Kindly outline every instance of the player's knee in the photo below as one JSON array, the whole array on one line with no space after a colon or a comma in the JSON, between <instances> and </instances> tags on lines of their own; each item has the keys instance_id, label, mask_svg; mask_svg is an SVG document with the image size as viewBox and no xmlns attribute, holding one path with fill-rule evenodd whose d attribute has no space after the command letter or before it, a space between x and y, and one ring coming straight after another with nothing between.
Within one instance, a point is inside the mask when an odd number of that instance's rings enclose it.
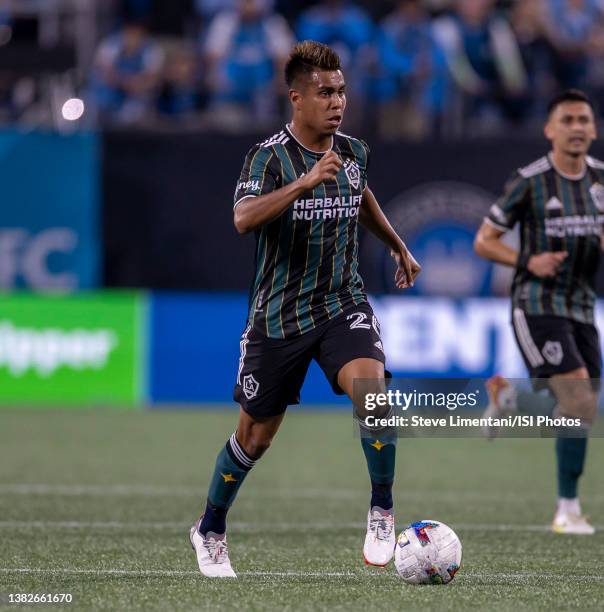
<instances>
[{"instance_id":1,"label":"player's knee","mask_svg":"<svg viewBox=\"0 0 604 612\"><path fill-rule=\"evenodd\" d=\"M377 363L374 367L372 364L362 369L354 369L341 370L338 379L338 383L341 388L348 396L355 406L366 405L366 397L374 397L385 392L386 386L383 364Z\"/></svg>"},{"instance_id":2,"label":"player's knee","mask_svg":"<svg viewBox=\"0 0 604 612\"><path fill-rule=\"evenodd\" d=\"M562 415L575 418L580 418L583 422L590 423L594 421L597 411L597 397L595 393L588 391L582 391L563 403L560 404L559 411Z\"/></svg>"},{"instance_id":3,"label":"player's knee","mask_svg":"<svg viewBox=\"0 0 604 612\"><path fill-rule=\"evenodd\" d=\"M353 377L369 380L374 380L376 388L383 388L385 376L384 370L384 366L382 363L372 359L370 362L365 364L363 368L356 371Z\"/></svg>"}]
</instances>

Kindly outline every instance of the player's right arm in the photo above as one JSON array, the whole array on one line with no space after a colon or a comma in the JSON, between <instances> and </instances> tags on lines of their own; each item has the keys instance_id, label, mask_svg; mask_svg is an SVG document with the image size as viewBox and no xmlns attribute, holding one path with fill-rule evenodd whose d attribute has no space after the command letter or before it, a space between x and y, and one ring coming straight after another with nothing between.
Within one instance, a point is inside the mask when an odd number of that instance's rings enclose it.
<instances>
[{"instance_id":1,"label":"player's right arm","mask_svg":"<svg viewBox=\"0 0 604 612\"><path fill-rule=\"evenodd\" d=\"M516 267L524 265L529 272L540 278L553 277L557 274L559 268L568 255L567 251L547 252L530 256L525 263L519 261L519 252L505 244L501 239L504 233L484 220L475 238L474 247L477 254L482 257L501 264Z\"/></svg>"},{"instance_id":2,"label":"player's right arm","mask_svg":"<svg viewBox=\"0 0 604 612\"><path fill-rule=\"evenodd\" d=\"M520 268L525 268L534 275L542 278L555 276L560 266L568 254L566 251L548 252L532 255L527 258L522 258L518 252L503 242L501 238L507 231L511 230L522 215L527 199L530 186L528 180L516 173L506 186L504 195L493 205L478 231L475 238L474 245L475 252L482 257L503 265Z\"/></svg>"},{"instance_id":3,"label":"player's right arm","mask_svg":"<svg viewBox=\"0 0 604 612\"><path fill-rule=\"evenodd\" d=\"M505 244L501 239L505 232L494 227L484 220L476 235L474 243L474 247L475 251L479 256L497 263L513 267L517 267L518 261L519 253L514 249Z\"/></svg>"},{"instance_id":4,"label":"player's right arm","mask_svg":"<svg viewBox=\"0 0 604 612\"><path fill-rule=\"evenodd\" d=\"M280 188L276 187L278 183L275 176L271 176L269 168L270 159L265 165L255 160L253 156L259 152L252 149L247 159L238 185L249 185L249 187L237 190L234 211L234 224L239 234L244 234L254 230L278 217L298 198L305 192L311 190L323 181L334 179L342 164L341 159L332 151L328 151L313 167L309 172L291 183ZM264 154L270 156L270 151Z\"/></svg>"}]
</instances>

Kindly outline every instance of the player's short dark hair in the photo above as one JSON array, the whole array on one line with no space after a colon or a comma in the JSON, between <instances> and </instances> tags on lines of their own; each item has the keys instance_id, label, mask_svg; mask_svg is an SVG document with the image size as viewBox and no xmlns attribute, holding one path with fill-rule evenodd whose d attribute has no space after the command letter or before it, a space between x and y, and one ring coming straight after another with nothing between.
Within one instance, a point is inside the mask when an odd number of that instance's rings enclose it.
<instances>
[{"instance_id":1,"label":"player's short dark hair","mask_svg":"<svg viewBox=\"0 0 604 612\"><path fill-rule=\"evenodd\" d=\"M568 89L556 95L549 103L547 109L548 116L561 104L567 102L582 102L588 104L595 114L595 109L594 104L585 92L578 89Z\"/></svg>"},{"instance_id":2,"label":"player's short dark hair","mask_svg":"<svg viewBox=\"0 0 604 612\"><path fill-rule=\"evenodd\" d=\"M341 69L340 59L337 53L325 44L310 40L306 40L296 44L292 50L285 66L285 80L289 88L300 75L309 75L316 71L333 71Z\"/></svg>"}]
</instances>

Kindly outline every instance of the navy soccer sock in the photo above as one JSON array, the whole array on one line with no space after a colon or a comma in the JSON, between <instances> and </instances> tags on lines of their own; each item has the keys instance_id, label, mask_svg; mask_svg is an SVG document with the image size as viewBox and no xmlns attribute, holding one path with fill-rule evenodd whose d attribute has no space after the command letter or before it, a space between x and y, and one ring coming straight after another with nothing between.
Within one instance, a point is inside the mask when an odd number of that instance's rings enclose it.
<instances>
[{"instance_id":1,"label":"navy soccer sock","mask_svg":"<svg viewBox=\"0 0 604 612\"><path fill-rule=\"evenodd\" d=\"M378 432L368 432L361 429L361 444L365 455L372 488L370 507L377 506L389 511L393 506L392 492L395 470L396 444L397 439L393 430L389 429Z\"/></svg>"},{"instance_id":2,"label":"navy soccer sock","mask_svg":"<svg viewBox=\"0 0 604 612\"><path fill-rule=\"evenodd\" d=\"M222 534L226 532L226 516L229 509L213 505L208 499L206 502L206 507L198 529L204 536L210 531L218 534Z\"/></svg>"},{"instance_id":3,"label":"navy soccer sock","mask_svg":"<svg viewBox=\"0 0 604 612\"><path fill-rule=\"evenodd\" d=\"M236 433L233 433L223 449L219 453L216 462L208 493L208 497L205 511L199 526L199 532L204 535L209 531L219 534L226 533L226 516L229 508L232 504L243 481L256 462L244 450L236 439Z\"/></svg>"},{"instance_id":4,"label":"navy soccer sock","mask_svg":"<svg viewBox=\"0 0 604 612\"><path fill-rule=\"evenodd\" d=\"M563 437L563 433L556 441L557 468L558 484L558 495L562 498L573 499L577 497L578 482L583 470L586 455L587 441L587 437Z\"/></svg>"},{"instance_id":5,"label":"navy soccer sock","mask_svg":"<svg viewBox=\"0 0 604 612\"><path fill-rule=\"evenodd\" d=\"M372 490L370 503L370 507L376 506L386 510L392 509L393 505L392 490L393 482L383 484L377 483L372 480L371 483Z\"/></svg>"}]
</instances>

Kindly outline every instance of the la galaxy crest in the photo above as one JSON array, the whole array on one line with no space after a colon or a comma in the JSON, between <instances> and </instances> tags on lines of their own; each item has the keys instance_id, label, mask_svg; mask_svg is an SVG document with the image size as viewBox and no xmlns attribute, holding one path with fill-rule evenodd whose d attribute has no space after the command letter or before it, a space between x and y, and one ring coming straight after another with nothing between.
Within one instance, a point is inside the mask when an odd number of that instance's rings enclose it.
<instances>
[{"instance_id":1,"label":"la galaxy crest","mask_svg":"<svg viewBox=\"0 0 604 612\"><path fill-rule=\"evenodd\" d=\"M351 159L347 159L344 163L344 170L347 177L351 185L354 189L358 189L360 185L360 170L358 165L356 161Z\"/></svg>"},{"instance_id":2,"label":"la galaxy crest","mask_svg":"<svg viewBox=\"0 0 604 612\"><path fill-rule=\"evenodd\" d=\"M596 207L600 212L604 212L604 187L599 183L594 183L591 187L589 191L592 199Z\"/></svg>"}]
</instances>

